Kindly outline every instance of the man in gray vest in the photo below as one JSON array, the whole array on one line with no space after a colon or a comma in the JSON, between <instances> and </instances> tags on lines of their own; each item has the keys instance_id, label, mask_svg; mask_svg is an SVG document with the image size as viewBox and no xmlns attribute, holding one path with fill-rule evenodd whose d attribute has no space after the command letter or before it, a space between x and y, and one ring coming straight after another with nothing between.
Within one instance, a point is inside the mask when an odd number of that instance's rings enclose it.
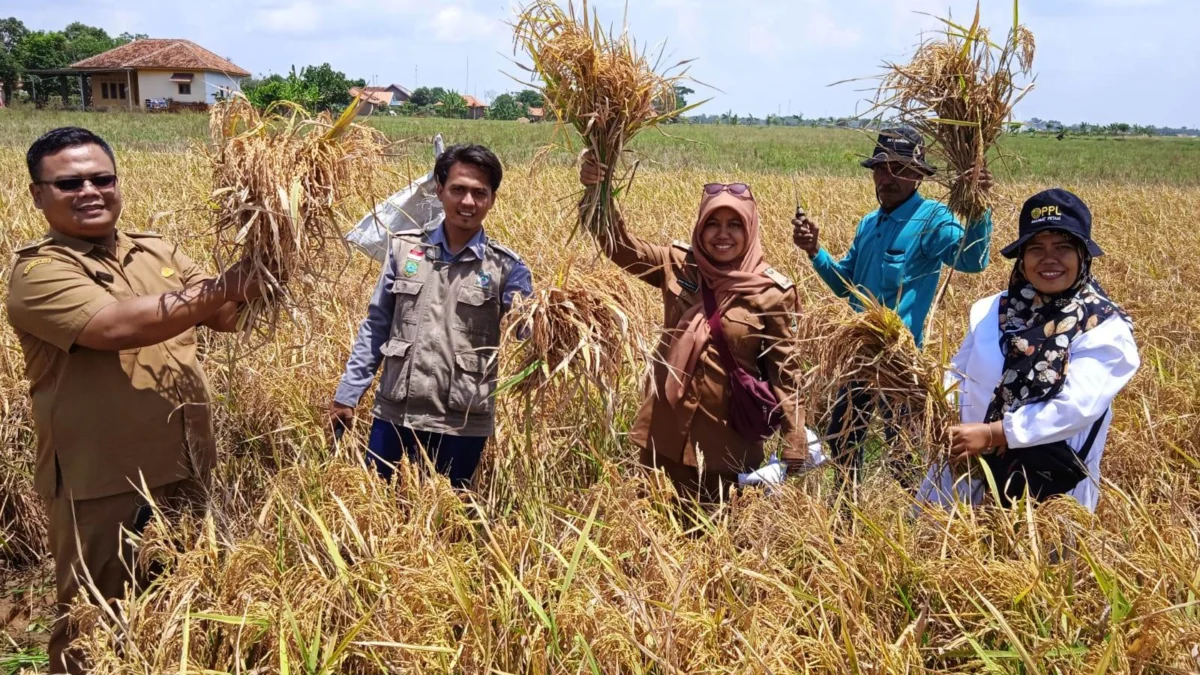
<instances>
[{"instance_id":1,"label":"man in gray vest","mask_svg":"<svg viewBox=\"0 0 1200 675\"><path fill-rule=\"evenodd\" d=\"M437 160L434 173L445 216L428 230L417 228L393 233L383 269L329 412L335 425L350 425L358 402L369 388L381 363L384 371L375 399L367 460L386 481L404 454L414 463L423 463L421 452L459 489L468 488L487 440L494 430L494 395L501 319L517 295L532 295L531 274L517 254L486 237L482 224L496 199L503 172L500 161L489 149L476 145L459 145L448 148Z\"/></svg>"}]
</instances>

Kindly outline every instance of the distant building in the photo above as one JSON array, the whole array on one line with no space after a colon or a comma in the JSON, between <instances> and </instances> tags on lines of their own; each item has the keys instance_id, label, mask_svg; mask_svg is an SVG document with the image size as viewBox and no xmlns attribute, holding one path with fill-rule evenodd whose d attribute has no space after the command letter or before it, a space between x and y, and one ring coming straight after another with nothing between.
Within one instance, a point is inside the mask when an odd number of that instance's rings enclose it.
<instances>
[{"instance_id":1,"label":"distant building","mask_svg":"<svg viewBox=\"0 0 1200 675\"><path fill-rule=\"evenodd\" d=\"M188 40L178 39L140 39L78 62L65 69L31 71L38 75L77 76L83 89L85 80L90 83L90 106L96 109L133 108L150 109L173 109L190 108L204 110L221 98L240 90L239 80L251 76L248 71Z\"/></svg>"},{"instance_id":2,"label":"distant building","mask_svg":"<svg viewBox=\"0 0 1200 675\"><path fill-rule=\"evenodd\" d=\"M484 119L488 110L488 106L481 101L474 97L469 95L463 95L468 111L468 118L475 120Z\"/></svg>"},{"instance_id":3,"label":"distant building","mask_svg":"<svg viewBox=\"0 0 1200 675\"><path fill-rule=\"evenodd\" d=\"M365 102L358 114L365 115L385 111L390 108L399 106L409 101L411 97L411 92L398 84L390 84L385 86L352 87L349 91L351 96L357 98L361 96Z\"/></svg>"},{"instance_id":4,"label":"distant building","mask_svg":"<svg viewBox=\"0 0 1200 675\"><path fill-rule=\"evenodd\" d=\"M530 107L528 110L528 118L530 122L542 122L545 118L545 112L543 107Z\"/></svg>"}]
</instances>

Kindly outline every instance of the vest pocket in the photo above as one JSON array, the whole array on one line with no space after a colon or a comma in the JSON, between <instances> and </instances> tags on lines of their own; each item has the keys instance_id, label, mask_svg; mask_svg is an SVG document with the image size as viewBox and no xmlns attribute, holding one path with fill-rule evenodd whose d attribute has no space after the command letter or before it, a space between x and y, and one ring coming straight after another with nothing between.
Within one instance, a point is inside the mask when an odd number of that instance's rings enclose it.
<instances>
[{"instance_id":1,"label":"vest pocket","mask_svg":"<svg viewBox=\"0 0 1200 675\"><path fill-rule=\"evenodd\" d=\"M494 360L490 354L476 351L461 351L455 353L455 370L451 381L448 404L450 410L469 413L490 414L494 409L494 394L497 384L494 375Z\"/></svg>"},{"instance_id":2,"label":"vest pocket","mask_svg":"<svg viewBox=\"0 0 1200 675\"><path fill-rule=\"evenodd\" d=\"M385 356L384 371L379 388L379 394L386 399L399 402L406 399L411 360L407 359L407 354L411 346L410 342L394 338L383 345L380 352Z\"/></svg>"},{"instance_id":3,"label":"vest pocket","mask_svg":"<svg viewBox=\"0 0 1200 675\"><path fill-rule=\"evenodd\" d=\"M395 296L395 315L404 323L417 323L418 317L416 311L417 304L423 287L423 282L404 279L397 279L392 283L391 291Z\"/></svg>"},{"instance_id":4,"label":"vest pocket","mask_svg":"<svg viewBox=\"0 0 1200 675\"><path fill-rule=\"evenodd\" d=\"M455 326L460 332L473 336L486 338L489 346L493 346L493 336L498 333L500 319L498 297L484 289L467 285L459 290L456 306Z\"/></svg>"}]
</instances>

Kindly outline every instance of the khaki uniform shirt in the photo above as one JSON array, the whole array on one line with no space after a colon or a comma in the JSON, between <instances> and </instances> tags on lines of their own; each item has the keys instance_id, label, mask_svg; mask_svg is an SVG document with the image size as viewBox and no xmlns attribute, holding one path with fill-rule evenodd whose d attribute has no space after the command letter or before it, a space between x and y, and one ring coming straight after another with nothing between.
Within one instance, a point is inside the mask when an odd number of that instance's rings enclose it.
<instances>
[{"instance_id":1,"label":"khaki uniform shirt","mask_svg":"<svg viewBox=\"0 0 1200 675\"><path fill-rule=\"evenodd\" d=\"M702 305L700 286L701 277L688 244L677 242L670 246L653 245L630 234L620 222L610 239L601 236L602 247L611 259L626 270L662 291L665 329L656 350L653 387L642 404L630 436L636 445L665 458L691 466L699 466L702 460L705 470L730 475L757 469L763 460L763 444L749 442L729 426L730 384L716 347L711 341L701 355L685 398L673 406L665 396L669 368L665 361L681 317L694 306ZM795 321L800 309L798 295L792 282L772 269L767 273L777 284L762 293L738 296L726 310L721 320L730 349L741 368L770 383L783 405L784 415L781 431L787 443L782 457L790 463L801 464L808 458L803 409L791 365Z\"/></svg>"},{"instance_id":2,"label":"khaki uniform shirt","mask_svg":"<svg viewBox=\"0 0 1200 675\"><path fill-rule=\"evenodd\" d=\"M143 483L150 489L188 478L205 478L216 461L208 387L198 360L194 328L160 344L117 352L90 350L74 344L87 323L104 307L132 297L178 291L207 277L184 253L154 234L117 233L115 254L107 248L52 232L47 238L17 250L8 281L7 316L21 343L30 390L38 450L35 471L35 489L41 496L94 499L132 491Z\"/></svg>"}]
</instances>

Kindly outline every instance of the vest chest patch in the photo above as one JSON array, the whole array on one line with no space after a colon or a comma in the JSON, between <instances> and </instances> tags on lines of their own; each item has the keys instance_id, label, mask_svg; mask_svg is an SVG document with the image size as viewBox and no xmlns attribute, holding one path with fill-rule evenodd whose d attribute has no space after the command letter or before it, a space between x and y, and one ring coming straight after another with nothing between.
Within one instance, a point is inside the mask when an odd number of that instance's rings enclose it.
<instances>
[{"instance_id":1,"label":"vest chest patch","mask_svg":"<svg viewBox=\"0 0 1200 675\"><path fill-rule=\"evenodd\" d=\"M420 268L420 260L409 258L405 263L402 271L405 277L412 277L416 275Z\"/></svg>"},{"instance_id":2,"label":"vest chest patch","mask_svg":"<svg viewBox=\"0 0 1200 675\"><path fill-rule=\"evenodd\" d=\"M491 284L492 279L490 275L485 272L480 271L477 277L477 283L478 287L485 290L489 288Z\"/></svg>"}]
</instances>

